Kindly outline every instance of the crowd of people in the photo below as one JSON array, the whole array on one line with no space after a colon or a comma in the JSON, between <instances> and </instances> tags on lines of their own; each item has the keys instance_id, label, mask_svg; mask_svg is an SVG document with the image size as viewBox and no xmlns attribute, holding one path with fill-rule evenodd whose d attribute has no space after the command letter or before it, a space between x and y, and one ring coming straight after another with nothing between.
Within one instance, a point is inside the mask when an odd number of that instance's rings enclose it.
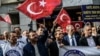
<instances>
[{"instance_id":1,"label":"crowd of people","mask_svg":"<svg viewBox=\"0 0 100 56\"><path fill-rule=\"evenodd\" d=\"M36 31L32 30L30 31L26 30L22 32L20 27L15 27L13 31L10 32L4 31L4 33L0 35L0 56L59 56L59 50L60 52L59 48L62 48L64 46L82 46L97 47L97 49L100 48L100 43L99 30L96 30L98 29L94 26L93 28L91 25L85 25L83 29L79 30L80 29L76 30L75 29L73 26L74 25L70 25L66 26L66 30L64 33L63 30L60 26L56 27L53 27L51 31L52 32L48 32L48 29L42 24L40 24L38 29Z\"/></svg>"}]
</instances>

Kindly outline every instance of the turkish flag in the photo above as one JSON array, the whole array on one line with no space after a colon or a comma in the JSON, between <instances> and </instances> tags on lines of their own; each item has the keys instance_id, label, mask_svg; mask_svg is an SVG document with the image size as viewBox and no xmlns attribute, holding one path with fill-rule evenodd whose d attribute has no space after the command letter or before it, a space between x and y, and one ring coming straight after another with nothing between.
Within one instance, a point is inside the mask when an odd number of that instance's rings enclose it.
<instances>
[{"instance_id":1,"label":"turkish flag","mask_svg":"<svg viewBox=\"0 0 100 56\"><path fill-rule=\"evenodd\" d=\"M0 20L9 24L11 24L11 19L9 15L7 14L2 14L1 16L2 20Z\"/></svg>"},{"instance_id":2,"label":"turkish flag","mask_svg":"<svg viewBox=\"0 0 100 56\"><path fill-rule=\"evenodd\" d=\"M17 9L23 13L31 18L32 20L41 18L47 16L49 16L51 13L52 15L52 13L56 6L60 5L61 1L62 0L26 0L25 2L17 7Z\"/></svg>"},{"instance_id":3,"label":"turkish flag","mask_svg":"<svg viewBox=\"0 0 100 56\"><path fill-rule=\"evenodd\" d=\"M61 10L56 19L57 24L58 24L65 30L67 25L70 25L71 23L71 19L68 14L64 9L61 9Z\"/></svg>"},{"instance_id":4,"label":"turkish flag","mask_svg":"<svg viewBox=\"0 0 100 56\"><path fill-rule=\"evenodd\" d=\"M74 26L75 30L78 29L82 28L84 24L84 22L82 21L72 21L71 25L72 24Z\"/></svg>"},{"instance_id":5,"label":"turkish flag","mask_svg":"<svg viewBox=\"0 0 100 56\"><path fill-rule=\"evenodd\" d=\"M5 21L1 16L0 17L0 21Z\"/></svg>"},{"instance_id":6,"label":"turkish flag","mask_svg":"<svg viewBox=\"0 0 100 56\"><path fill-rule=\"evenodd\" d=\"M10 24L12 23L11 20L10 16L7 14L4 18L5 22L6 22Z\"/></svg>"}]
</instances>

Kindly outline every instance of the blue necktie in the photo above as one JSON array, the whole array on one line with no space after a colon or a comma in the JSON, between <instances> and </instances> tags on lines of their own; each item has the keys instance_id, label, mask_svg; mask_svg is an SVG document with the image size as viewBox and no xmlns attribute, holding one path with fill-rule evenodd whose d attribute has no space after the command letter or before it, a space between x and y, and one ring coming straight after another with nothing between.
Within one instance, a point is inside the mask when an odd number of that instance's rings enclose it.
<instances>
[{"instance_id":1,"label":"blue necktie","mask_svg":"<svg viewBox=\"0 0 100 56\"><path fill-rule=\"evenodd\" d=\"M73 37L72 38L72 46L75 46L75 43Z\"/></svg>"}]
</instances>

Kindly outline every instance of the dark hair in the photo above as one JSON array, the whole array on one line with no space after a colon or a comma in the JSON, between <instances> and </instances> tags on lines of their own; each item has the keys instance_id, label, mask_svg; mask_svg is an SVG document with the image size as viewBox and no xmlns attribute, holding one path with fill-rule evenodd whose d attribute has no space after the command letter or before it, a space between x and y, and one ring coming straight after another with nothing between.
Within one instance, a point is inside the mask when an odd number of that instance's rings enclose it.
<instances>
[{"instance_id":1,"label":"dark hair","mask_svg":"<svg viewBox=\"0 0 100 56\"><path fill-rule=\"evenodd\" d=\"M14 30L17 28L21 31L21 28L20 27L14 27Z\"/></svg>"},{"instance_id":2,"label":"dark hair","mask_svg":"<svg viewBox=\"0 0 100 56\"><path fill-rule=\"evenodd\" d=\"M0 34L0 36L3 36L3 34Z\"/></svg>"},{"instance_id":3,"label":"dark hair","mask_svg":"<svg viewBox=\"0 0 100 56\"><path fill-rule=\"evenodd\" d=\"M15 31L11 31L10 33L17 33Z\"/></svg>"}]
</instances>

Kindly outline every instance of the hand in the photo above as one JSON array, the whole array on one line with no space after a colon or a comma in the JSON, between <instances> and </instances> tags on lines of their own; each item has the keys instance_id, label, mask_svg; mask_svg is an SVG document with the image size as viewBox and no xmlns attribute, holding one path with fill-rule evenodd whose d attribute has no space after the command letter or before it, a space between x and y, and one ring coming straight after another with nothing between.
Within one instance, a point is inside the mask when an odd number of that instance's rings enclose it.
<instances>
[{"instance_id":1,"label":"hand","mask_svg":"<svg viewBox=\"0 0 100 56\"><path fill-rule=\"evenodd\" d=\"M98 50L99 48L100 50L100 46L96 46Z\"/></svg>"},{"instance_id":2,"label":"hand","mask_svg":"<svg viewBox=\"0 0 100 56\"><path fill-rule=\"evenodd\" d=\"M63 47L65 45L62 43L61 42L60 47Z\"/></svg>"},{"instance_id":3,"label":"hand","mask_svg":"<svg viewBox=\"0 0 100 56\"><path fill-rule=\"evenodd\" d=\"M57 24L55 19L53 22L54 27L56 24Z\"/></svg>"},{"instance_id":4,"label":"hand","mask_svg":"<svg viewBox=\"0 0 100 56\"><path fill-rule=\"evenodd\" d=\"M43 28L38 28L37 33L38 35L42 35L44 30Z\"/></svg>"},{"instance_id":5,"label":"hand","mask_svg":"<svg viewBox=\"0 0 100 56\"><path fill-rule=\"evenodd\" d=\"M48 44L52 43L54 41L52 39L48 38L47 40Z\"/></svg>"},{"instance_id":6,"label":"hand","mask_svg":"<svg viewBox=\"0 0 100 56\"><path fill-rule=\"evenodd\" d=\"M45 28L45 25L44 24L40 24L39 27L41 28Z\"/></svg>"}]
</instances>

